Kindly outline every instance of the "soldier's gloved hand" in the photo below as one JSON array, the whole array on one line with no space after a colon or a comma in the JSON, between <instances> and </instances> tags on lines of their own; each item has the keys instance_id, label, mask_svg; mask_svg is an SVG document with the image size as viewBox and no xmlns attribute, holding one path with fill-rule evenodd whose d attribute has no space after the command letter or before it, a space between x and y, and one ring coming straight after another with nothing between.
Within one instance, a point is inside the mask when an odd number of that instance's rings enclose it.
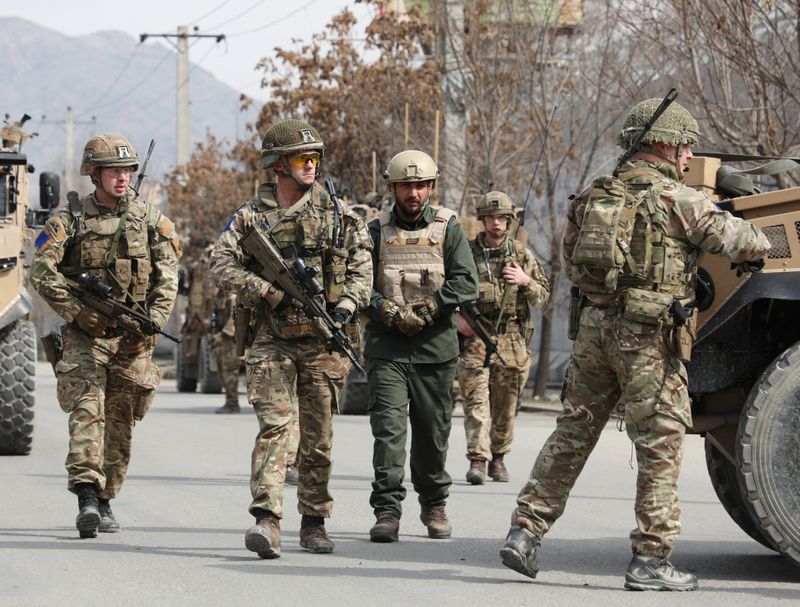
<instances>
[{"instance_id":1,"label":"soldier's gloved hand","mask_svg":"<svg viewBox=\"0 0 800 607\"><path fill-rule=\"evenodd\" d=\"M426 325L426 321L415 313L412 304L407 304L399 308L394 318L394 326L402 333L408 336L413 336L420 332Z\"/></svg>"},{"instance_id":2,"label":"soldier's gloved hand","mask_svg":"<svg viewBox=\"0 0 800 607\"><path fill-rule=\"evenodd\" d=\"M340 329L350 321L351 314L349 310L343 307L335 307L330 315L335 324L337 329Z\"/></svg>"},{"instance_id":3,"label":"soldier's gloved hand","mask_svg":"<svg viewBox=\"0 0 800 607\"><path fill-rule=\"evenodd\" d=\"M74 319L78 325L84 332L93 337L104 337L109 324L100 314L90 308L86 307L81 310Z\"/></svg>"},{"instance_id":4,"label":"soldier's gloved hand","mask_svg":"<svg viewBox=\"0 0 800 607\"><path fill-rule=\"evenodd\" d=\"M730 268L736 270L737 277L741 276L745 273L753 273L760 272L763 268L765 264L765 260L763 258L758 260L735 263L731 263Z\"/></svg>"},{"instance_id":5,"label":"soldier's gloved hand","mask_svg":"<svg viewBox=\"0 0 800 607\"><path fill-rule=\"evenodd\" d=\"M379 311L379 315L384 324L390 327L394 326L399 307L395 302L389 299L385 299Z\"/></svg>"},{"instance_id":6,"label":"soldier's gloved hand","mask_svg":"<svg viewBox=\"0 0 800 607\"><path fill-rule=\"evenodd\" d=\"M415 314L419 317L423 319L426 325L432 325L436 319L440 314L439 306L434 296L427 296L422 299L413 303L412 306Z\"/></svg>"},{"instance_id":7,"label":"soldier's gloved hand","mask_svg":"<svg viewBox=\"0 0 800 607\"><path fill-rule=\"evenodd\" d=\"M292 296L271 284L269 287L265 287L260 293L260 297L268 303L273 311L280 311L295 302Z\"/></svg>"}]
</instances>

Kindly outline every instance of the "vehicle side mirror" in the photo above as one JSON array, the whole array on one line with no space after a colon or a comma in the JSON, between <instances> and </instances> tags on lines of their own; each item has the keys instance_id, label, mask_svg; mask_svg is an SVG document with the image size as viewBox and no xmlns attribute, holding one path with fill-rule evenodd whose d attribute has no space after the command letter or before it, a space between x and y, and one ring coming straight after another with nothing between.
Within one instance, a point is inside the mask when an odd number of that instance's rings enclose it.
<instances>
[{"instance_id":1,"label":"vehicle side mirror","mask_svg":"<svg viewBox=\"0 0 800 607\"><path fill-rule=\"evenodd\" d=\"M60 198L60 179L57 174L50 172L42 172L39 179L40 209L53 209L58 206Z\"/></svg>"}]
</instances>

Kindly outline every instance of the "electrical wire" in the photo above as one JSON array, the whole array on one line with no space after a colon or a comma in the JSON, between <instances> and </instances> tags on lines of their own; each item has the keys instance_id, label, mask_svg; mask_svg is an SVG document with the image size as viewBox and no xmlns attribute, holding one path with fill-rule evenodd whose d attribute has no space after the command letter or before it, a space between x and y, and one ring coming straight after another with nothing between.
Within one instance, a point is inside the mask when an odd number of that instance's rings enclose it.
<instances>
[{"instance_id":1,"label":"electrical wire","mask_svg":"<svg viewBox=\"0 0 800 607\"><path fill-rule=\"evenodd\" d=\"M204 19L209 16L216 12L232 0L225 0L216 7L210 11L190 22L189 25L193 25Z\"/></svg>"},{"instance_id":2,"label":"electrical wire","mask_svg":"<svg viewBox=\"0 0 800 607\"><path fill-rule=\"evenodd\" d=\"M262 4L264 0L258 0L258 1L240 13L229 19L225 21L205 29L209 30L214 30L219 28L232 22L237 20L257 7Z\"/></svg>"},{"instance_id":3,"label":"electrical wire","mask_svg":"<svg viewBox=\"0 0 800 607\"><path fill-rule=\"evenodd\" d=\"M90 113L108 93L110 93L122 77L138 52L142 45L140 42L135 48L133 52L128 59L114 80L98 98L86 109L75 118L78 119Z\"/></svg>"},{"instance_id":4,"label":"electrical wire","mask_svg":"<svg viewBox=\"0 0 800 607\"><path fill-rule=\"evenodd\" d=\"M306 4L278 19L258 27L228 35L227 38L231 38L245 35L257 32L268 28L278 24L284 21L309 7L317 2L319 0L310 0Z\"/></svg>"}]
</instances>

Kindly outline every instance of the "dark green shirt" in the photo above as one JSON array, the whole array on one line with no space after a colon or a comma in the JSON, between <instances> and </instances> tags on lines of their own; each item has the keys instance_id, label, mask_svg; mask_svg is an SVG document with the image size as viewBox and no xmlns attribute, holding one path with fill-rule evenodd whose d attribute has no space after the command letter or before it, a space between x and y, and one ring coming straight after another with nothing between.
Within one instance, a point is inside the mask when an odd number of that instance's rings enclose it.
<instances>
[{"instance_id":1,"label":"dark green shirt","mask_svg":"<svg viewBox=\"0 0 800 607\"><path fill-rule=\"evenodd\" d=\"M426 327L418 334L410 337L403 334L396 329L386 326L378 314L386 298L373 287L369 306L364 312L369 319L365 334L365 356L411 363L438 363L453 359L459 354L455 317L455 310L461 304L478 298L477 272L466 235L454 216L448 222L445 234L444 255L445 283L433 294L440 308L440 315L433 325ZM406 230L419 230L433 222L436 215L436 208L426 206L420 219L412 225L402 221L392 212L390 223ZM379 219L375 219L367 226L374 245L372 252L374 285L378 272L382 239Z\"/></svg>"}]
</instances>

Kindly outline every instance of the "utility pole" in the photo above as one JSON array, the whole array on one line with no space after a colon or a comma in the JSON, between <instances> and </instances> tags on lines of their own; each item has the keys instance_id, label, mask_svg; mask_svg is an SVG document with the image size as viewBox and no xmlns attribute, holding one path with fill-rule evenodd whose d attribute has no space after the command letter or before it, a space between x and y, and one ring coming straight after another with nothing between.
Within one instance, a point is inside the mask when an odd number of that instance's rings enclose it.
<instances>
[{"instance_id":1,"label":"utility pole","mask_svg":"<svg viewBox=\"0 0 800 607\"><path fill-rule=\"evenodd\" d=\"M197 33L198 27L190 34L187 26L177 26L177 34L152 34L144 33L140 34L140 43L145 41L149 37L162 37L176 49L177 55L176 86L177 93L176 100L176 166L186 165L190 158L191 141L190 137L189 98L189 52L188 38L214 38L217 43L221 42L226 39L224 34L203 34ZM171 38L177 39L173 44Z\"/></svg>"},{"instance_id":2,"label":"utility pole","mask_svg":"<svg viewBox=\"0 0 800 607\"><path fill-rule=\"evenodd\" d=\"M74 176L75 172L74 163L74 124L94 124L97 118L93 115L90 120L74 120L71 106L66 107L66 120L48 120L43 114L42 119L43 123L47 122L57 124L65 129L66 135L65 168L64 175L65 185L68 192L74 190Z\"/></svg>"},{"instance_id":3,"label":"utility pole","mask_svg":"<svg viewBox=\"0 0 800 607\"><path fill-rule=\"evenodd\" d=\"M444 77L443 81L444 99L444 134L443 138L444 166L441 176L440 205L457 211L461 210L469 179L467 174L466 149L467 114L464 99L465 74L460 63L463 59L464 47L464 9L463 0L445 0L445 26L440 44L444 57Z\"/></svg>"}]
</instances>

